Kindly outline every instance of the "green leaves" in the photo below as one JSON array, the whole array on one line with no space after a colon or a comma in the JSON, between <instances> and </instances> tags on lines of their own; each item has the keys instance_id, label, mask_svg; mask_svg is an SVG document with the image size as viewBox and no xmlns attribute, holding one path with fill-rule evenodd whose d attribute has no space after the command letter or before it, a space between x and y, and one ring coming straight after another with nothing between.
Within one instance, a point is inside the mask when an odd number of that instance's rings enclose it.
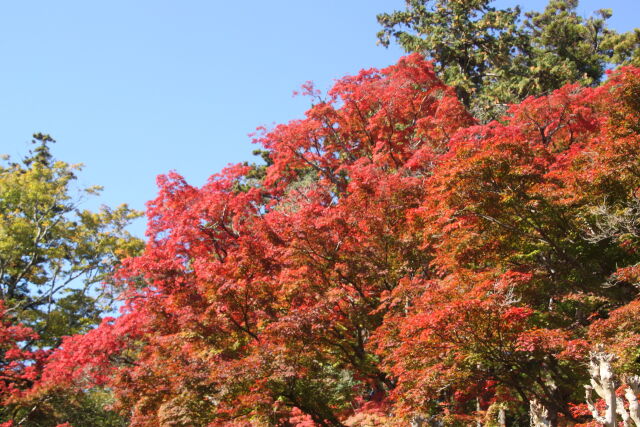
<instances>
[{"instance_id":1,"label":"green leaves","mask_svg":"<svg viewBox=\"0 0 640 427\"><path fill-rule=\"evenodd\" d=\"M546 94L568 83L578 82L584 85L596 85L602 81L605 70L615 65L638 64L640 56L640 30L619 34L607 27L607 20L613 15L610 9L597 10L594 17L584 18L577 14L578 0L551 0L543 12L529 12L522 16L518 7L503 9L491 8L491 0L409 0L406 10L380 14L377 19L383 28L378 34L379 42L387 47L393 38L408 52L418 52L433 60L438 75L446 83L454 87L464 104L483 122L499 118L505 111L505 105L519 102L527 97Z\"/></svg>"},{"instance_id":2,"label":"green leaves","mask_svg":"<svg viewBox=\"0 0 640 427\"><path fill-rule=\"evenodd\" d=\"M388 45L394 37L407 52L418 52L433 60L436 71L445 83L455 87L460 99L469 107L476 96L497 77L496 72L511 65L512 50L519 48L521 35L515 27L520 12L518 8L513 9L497 10L489 6L490 0L465 0L459 1L437 0L412 0L407 2L407 11L378 15L378 21L384 28L377 34L382 45Z\"/></svg>"},{"instance_id":3,"label":"green leaves","mask_svg":"<svg viewBox=\"0 0 640 427\"><path fill-rule=\"evenodd\" d=\"M8 310L19 317L29 318L41 333L48 335L48 319L56 310L56 299L61 291L71 286L83 294L93 286L107 280L107 276L122 258L136 253L141 247L141 242L129 235L125 228L131 220L141 215L124 205L114 209L104 207L98 212L78 209L84 194L94 195L99 193L99 186L77 191L75 195L73 185L81 166L53 160L47 144L54 141L48 136L37 134L34 141L36 148L21 164L9 163L0 167L0 297L8 301ZM71 327L67 333L78 331ZM70 326L75 320L68 319ZM78 313L83 312L78 305Z\"/></svg>"},{"instance_id":4,"label":"green leaves","mask_svg":"<svg viewBox=\"0 0 640 427\"><path fill-rule=\"evenodd\" d=\"M34 337L19 343L21 351L55 348L60 345L63 336L85 333L100 322L104 310L109 310L113 297L113 271L124 258L137 254L144 244L126 231L127 225L141 214L123 205L114 209L103 207L97 212L78 209L85 197L98 195L102 188L96 186L83 189L75 185L76 175L81 169L81 165L72 165L53 159L48 146L55 141L48 135L34 134L34 148L21 163L11 162L8 156L0 167L0 298L6 308L7 322L29 328L35 332ZM85 415L104 412L94 398L97 394L72 394L64 398L55 393L45 396L36 396L34 401L12 402L11 413L37 425L37 417L48 419L79 419L72 411L84 411ZM31 383L11 384L11 380L3 380L10 390L28 388L39 379L39 373L30 377ZM0 405L6 404L7 394L0 390ZM112 420L103 425L120 425L118 420ZM99 425L94 423L85 424L75 420L74 425ZM54 406L65 400L70 403L64 406ZM8 361L0 358L0 364Z\"/></svg>"}]
</instances>

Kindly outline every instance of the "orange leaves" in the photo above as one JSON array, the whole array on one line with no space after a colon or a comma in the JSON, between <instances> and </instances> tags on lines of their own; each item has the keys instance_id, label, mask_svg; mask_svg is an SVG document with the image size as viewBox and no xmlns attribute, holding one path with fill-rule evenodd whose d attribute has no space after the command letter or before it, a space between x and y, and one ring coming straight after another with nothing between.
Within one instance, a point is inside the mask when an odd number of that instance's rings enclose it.
<instances>
[{"instance_id":1,"label":"orange leaves","mask_svg":"<svg viewBox=\"0 0 640 427\"><path fill-rule=\"evenodd\" d=\"M540 143L546 146L551 152L557 152L565 150L574 144L581 142L592 133L597 131L602 123L603 119L602 115L597 111L599 98L597 90L591 89L584 89L576 84L565 86L553 92L548 96L537 98L531 97L510 108L508 122L519 124L526 138L533 142Z\"/></svg>"},{"instance_id":2,"label":"orange leaves","mask_svg":"<svg viewBox=\"0 0 640 427\"><path fill-rule=\"evenodd\" d=\"M450 140L448 153L441 156L424 186L426 194L420 207L412 211L413 224L422 224L423 248L433 248L433 265L440 278L435 286L414 289L413 298L406 300L405 313L390 316L374 338L379 352L390 370L401 379L395 395L422 393L425 399L434 399L439 386L456 387L456 377L466 380L475 375L530 387L531 381L551 375L542 360L553 360L555 364L571 364L583 357L589 347L583 325L589 322L585 311L592 309L593 302L564 299L574 291L595 293L606 300L620 298L618 292L605 290L600 286L616 268L616 262L629 262L616 241L605 251L585 238L584 217L597 197L632 197L638 184L623 175L616 176L617 164L600 155L605 147L615 145L602 106L612 101L608 88L586 89L568 86L546 97L528 100L512 108L504 123L496 123L459 130ZM608 187L599 186L598 177L607 177ZM618 270L621 278L635 267ZM507 366L517 366L515 374L504 371ZM630 156L625 162L633 162L636 157Z\"/></svg>"},{"instance_id":3,"label":"orange leaves","mask_svg":"<svg viewBox=\"0 0 640 427\"><path fill-rule=\"evenodd\" d=\"M591 326L589 332L589 337L592 341L604 344L609 351L615 352L621 359L619 363L626 365L626 368L633 371L637 371L640 342L640 326L638 323L638 316L640 313L640 301L636 299L623 306L611 311L607 319L596 320Z\"/></svg>"},{"instance_id":4,"label":"orange leaves","mask_svg":"<svg viewBox=\"0 0 640 427\"><path fill-rule=\"evenodd\" d=\"M46 377L107 384L117 395L121 409L134 413L133 425L157 424L163 418L191 414L188 402L202 402L203 420L216 425L286 422L313 425L365 422L403 423L390 417L421 413L468 421L494 403L527 404L531 398L547 402L571 418L567 403L586 374L579 361L593 341L640 343L634 321L638 257L633 198L640 187L633 96L639 78L635 70L622 71L601 89L568 87L512 107L502 121L478 126L446 86L436 79L430 64L415 54L384 70L366 70L338 81L324 100L308 86L317 103L301 118L257 136L272 162L260 173L245 165L232 166L215 175L201 188L192 187L175 173L159 178L160 196L148 204L149 240L144 255L126 262L118 277L128 286L126 314L81 337L68 338L53 358ZM594 209L605 200L612 205L597 212L623 212L605 222ZM616 272L618 287L602 287ZM482 409L469 405L475 392ZM616 105L617 116L606 107Z\"/></svg>"},{"instance_id":5,"label":"orange leaves","mask_svg":"<svg viewBox=\"0 0 640 427\"><path fill-rule=\"evenodd\" d=\"M569 331L558 329L535 328L519 335L516 341L517 350L527 352L539 352L553 355L560 360L565 359L583 359L587 353L590 347L588 342L583 339L571 340Z\"/></svg>"}]
</instances>

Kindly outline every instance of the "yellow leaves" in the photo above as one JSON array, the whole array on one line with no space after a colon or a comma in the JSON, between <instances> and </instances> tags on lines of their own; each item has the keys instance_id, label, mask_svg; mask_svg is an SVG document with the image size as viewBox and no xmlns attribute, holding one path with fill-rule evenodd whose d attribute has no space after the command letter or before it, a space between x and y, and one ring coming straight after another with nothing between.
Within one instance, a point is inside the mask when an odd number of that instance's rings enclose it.
<instances>
[{"instance_id":1,"label":"yellow leaves","mask_svg":"<svg viewBox=\"0 0 640 427\"><path fill-rule=\"evenodd\" d=\"M104 187L103 186L95 185L84 189L84 193L85 192L90 195L97 195L101 192L102 192Z\"/></svg>"},{"instance_id":2,"label":"yellow leaves","mask_svg":"<svg viewBox=\"0 0 640 427\"><path fill-rule=\"evenodd\" d=\"M0 290L3 295L11 295L15 301L14 307L29 307L14 313L32 324L49 322L48 335L42 340L52 339L73 331L67 330L70 324L84 325L82 310L94 308L83 306L90 301L60 298L60 291L80 286L90 287L107 279L121 259L139 253L143 243L126 232L127 225L142 214L130 209L125 205L112 209L106 207L97 212L84 211L78 212L77 207L87 195L98 195L102 188L98 186L79 188L76 184L76 173L82 169L82 165L53 160L45 143L41 143L22 163L11 162L7 156L0 165ZM54 307L44 307L63 300L73 305L64 316Z\"/></svg>"}]
</instances>

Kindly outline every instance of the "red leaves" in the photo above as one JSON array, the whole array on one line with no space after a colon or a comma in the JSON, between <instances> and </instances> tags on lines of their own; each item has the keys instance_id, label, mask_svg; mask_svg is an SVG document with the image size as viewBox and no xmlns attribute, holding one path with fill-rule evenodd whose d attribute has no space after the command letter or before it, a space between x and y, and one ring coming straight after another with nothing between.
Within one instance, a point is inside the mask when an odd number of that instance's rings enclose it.
<instances>
[{"instance_id":1,"label":"red leaves","mask_svg":"<svg viewBox=\"0 0 640 427\"><path fill-rule=\"evenodd\" d=\"M278 127L255 140L269 150L274 163L269 169L265 184L282 187L298 177L298 171L310 168L319 174L321 178L343 190L345 183L339 174L345 168L361 159L369 159L378 167L397 169L401 167L418 151L423 159L428 157L425 151L443 152L448 137L461 127L473 121L453 95L453 91L445 86L436 78L430 65L418 55L413 55L401 60L398 64L382 70L365 70L357 76L344 78L336 83L327 100L316 105L307 112L307 119L294 121ZM415 160L407 166L418 167Z\"/></svg>"},{"instance_id":2,"label":"red leaves","mask_svg":"<svg viewBox=\"0 0 640 427\"><path fill-rule=\"evenodd\" d=\"M631 367L637 363L638 353L638 349L640 346L640 326L638 323L638 317L640 314L640 301L636 299L625 305L610 312L607 319L596 320L591 326L589 332L589 338L595 342L605 344L607 348L616 353L621 359L620 363L625 364Z\"/></svg>"},{"instance_id":3,"label":"red leaves","mask_svg":"<svg viewBox=\"0 0 640 427\"><path fill-rule=\"evenodd\" d=\"M586 373L579 361L591 342L622 340L637 347L638 335L633 321L638 238L629 222L611 221L606 229L594 210L604 199L614 207L631 206L640 184L635 92L640 85L637 70L623 70L600 89L581 89L573 85L512 107L502 122L478 126L446 86L436 79L430 64L415 54L384 70L368 70L339 81L323 100L310 85L304 89L318 101L303 118L264 132L257 138L273 162L260 183L249 166L235 165L213 176L203 188L194 188L175 172L159 178L159 196L148 204L149 242L143 256L127 261L118 275L127 288L125 314L84 336L68 338L51 360L45 381L104 384L113 389L121 409L133 414L132 425L158 424L175 418L186 424L245 425L278 421L305 424L375 422L427 410L468 421L476 414L467 401L478 393L481 405L509 401L526 405L529 398L552 403L570 417L567 401ZM617 271L619 288L601 287ZM5 357L19 359L25 355L11 349ZM623 218L633 223L632 207ZM611 317L602 321L598 309Z\"/></svg>"},{"instance_id":4,"label":"red leaves","mask_svg":"<svg viewBox=\"0 0 640 427\"><path fill-rule=\"evenodd\" d=\"M38 339L38 335L29 328L12 321L5 308L4 301L0 300L0 351L2 355L0 359L0 404L5 404L11 400L20 397L39 379L42 369L43 362L49 352L41 350L33 351L29 350L27 345L28 341Z\"/></svg>"},{"instance_id":5,"label":"red leaves","mask_svg":"<svg viewBox=\"0 0 640 427\"><path fill-rule=\"evenodd\" d=\"M143 334L144 330L141 324L143 316L126 314L117 319L105 318L99 327L81 336L66 337L61 345L49 359L46 371L42 381L43 386L78 383L82 385L90 384L101 385L107 384L114 373L114 369L119 369L115 360Z\"/></svg>"}]
</instances>

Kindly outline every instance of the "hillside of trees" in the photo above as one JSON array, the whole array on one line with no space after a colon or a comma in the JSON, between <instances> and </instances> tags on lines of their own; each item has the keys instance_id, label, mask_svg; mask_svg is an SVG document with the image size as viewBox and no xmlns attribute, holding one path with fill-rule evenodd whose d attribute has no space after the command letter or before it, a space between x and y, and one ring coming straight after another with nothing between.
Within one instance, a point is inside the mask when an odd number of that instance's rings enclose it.
<instances>
[{"instance_id":1,"label":"hillside of trees","mask_svg":"<svg viewBox=\"0 0 640 427\"><path fill-rule=\"evenodd\" d=\"M6 159L0 167L0 427L223 426L640 426L640 67L640 31L618 33L607 27L610 10L585 19L577 15L577 0L551 0L545 11L523 14L517 9L494 9L489 0L407 0L407 10L379 14L381 44L397 41L408 53L394 65L341 78L326 94L305 84L311 106L303 118L256 131L254 139L261 162L230 165L196 188L175 172L158 177L158 196L147 204L147 241L130 236L125 227L141 214L124 206L92 212L78 209L79 200L100 192L100 188L75 189L78 167L53 159L51 136L34 134L33 151L20 161Z\"/></svg>"}]
</instances>

